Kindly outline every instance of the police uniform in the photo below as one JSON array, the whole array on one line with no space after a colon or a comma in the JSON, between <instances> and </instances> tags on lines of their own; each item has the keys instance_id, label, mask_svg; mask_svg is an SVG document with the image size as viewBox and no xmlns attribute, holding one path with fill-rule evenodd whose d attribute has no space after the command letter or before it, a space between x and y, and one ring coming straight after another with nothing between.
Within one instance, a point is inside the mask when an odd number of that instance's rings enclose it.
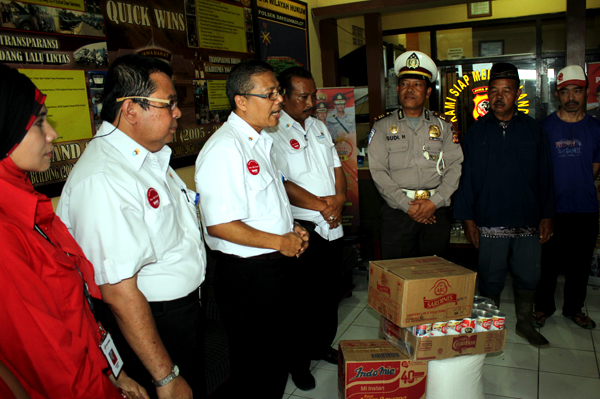
<instances>
[{"instance_id":1,"label":"police uniform","mask_svg":"<svg viewBox=\"0 0 600 399\"><path fill-rule=\"evenodd\" d=\"M451 196L457 188L461 172L462 150L456 139L456 131L453 125L426 109L423 110L415 128L401 108L377 119L370 134L368 155L371 174L377 188L385 201L382 210L382 224L381 228L382 254L384 259L389 259L443 254L449 241L451 217L448 208ZM429 199L437 208L435 213L436 223L426 224L415 222L407 215L412 199ZM414 73L419 74L423 68L417 64ZM429 60L434 67L433 61Z\"/></svg>"},{"instance_id":2,"label":"police uniform","mask_svg":"<svg viewBox=\"0 0 600 399\"><path fill-rule=\"evenodd\" d=\"M337 111L336 112L328 116L326 120L326 124L329 131L334 141L339 137L343 137L348 134L355 132L355 119L354 115L346 112L345 111L343 116L340 116ZM334 97L334 104L345 104L347 100L346 96L342 93L337 93Z\"/></svg>"},{"instance_id":3,"label":"police uniform","mask_svg":"<svg viewBox=\"0 0 600 399\"><path fill-rule=\"evenodd\" d=\"M328 116L326 120L326 124L334 142L337 138L342 137L355 131L355 119L354 115L346 112L345 111L344 116L339 116L337 112L333 114Z\"/></svg>"}]
</instances>

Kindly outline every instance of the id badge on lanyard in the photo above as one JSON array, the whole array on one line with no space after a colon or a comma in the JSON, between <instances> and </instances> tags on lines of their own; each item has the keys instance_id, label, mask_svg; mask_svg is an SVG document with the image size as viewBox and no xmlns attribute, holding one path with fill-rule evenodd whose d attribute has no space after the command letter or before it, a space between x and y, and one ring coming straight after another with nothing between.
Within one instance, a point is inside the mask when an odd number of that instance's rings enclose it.
<instances>
[{"instance_id":1,"label":"id badge on lanyard","mask_svg":"<svg viewBox=\"0 0 600 399\"><path fill-rule=\"evenodd\" d=\"M123 366L123 362L120 355L117 350L111 335L106 331L100 323L98 323L101 334L101 341L99 346L101 349L110 367L112 372L116 379L117 379Z\"/></svg>"}]
</instances>

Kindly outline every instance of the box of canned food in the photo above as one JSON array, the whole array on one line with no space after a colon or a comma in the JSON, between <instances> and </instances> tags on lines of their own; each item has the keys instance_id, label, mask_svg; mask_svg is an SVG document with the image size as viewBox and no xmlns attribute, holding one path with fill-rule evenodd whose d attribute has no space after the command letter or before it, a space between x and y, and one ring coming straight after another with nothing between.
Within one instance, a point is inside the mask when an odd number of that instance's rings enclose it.
<instances>
[{"instance_id":1,"label":"box of canned food","mask_svg":"<svg viewBox=\"0 0 600 399\"><path fill-rule=\"evenodd\" d=\"M476 273L442 258L434 256L426 257L379 261L370 261L368 304L382 315L400 327L406 327L445 321L470 315L472 310L475 287Z\"/></svg>"},{"instance_id":2,"label":"box of canned food","mask_svg":"<svg viewBox=\"0 0 600 399\"><path fill-rule=\"evenodd\" d=\"M442 328L426 324L407 328L402 328L381 316L380 329L380 336L389 341L413 361L422 361L439 360L458 356L498 352L504 349L507 333L504 327L504 314L497 310L492 314L483 311L475 310L472 315L461 319L455 319L447 322L445 335L441 333ZM439 328L439 331L434 331L434 328Z\"/></svg>"},{"instance_id":3,"label":"box of canned food","mask_svg":"<svg viewBox=\"0 0 600 399\"><path fill-rule=\"evenodd\" d=\"M427 362L411 361L396 347L386 340L342 340L339 344L339 362L338 367L339 399L395 399L399 398L414 399L425 399L426 395Z\"/></svg>"}]
</instances>

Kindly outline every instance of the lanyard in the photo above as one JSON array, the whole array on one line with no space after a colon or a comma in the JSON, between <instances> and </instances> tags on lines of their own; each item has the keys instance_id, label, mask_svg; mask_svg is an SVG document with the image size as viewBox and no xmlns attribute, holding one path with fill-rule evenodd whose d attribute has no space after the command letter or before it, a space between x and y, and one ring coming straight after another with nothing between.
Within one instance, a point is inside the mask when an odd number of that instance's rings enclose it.
<instances>
[{"instance_id":1,"label":"lanyard","mask_svg":"<svg viewBox=\"0 0 600 399\"><path fill-rule=\"evenodd\" d=\"M82 280L83 284L83 290L84 296L86 300L95 319L96 317L92 300L92 296L89 292L88 286L79 268L75 262L74 265L78 272ZM41 229L35 222L34 226L36 231L53 246L56 247L56 246L50 239ZM97 321L99 327L99 331L103 337L107 334L100 322ZM70 257L71 256L69 253L65 252L66 255Z\"/></svg>"}]
</instances>

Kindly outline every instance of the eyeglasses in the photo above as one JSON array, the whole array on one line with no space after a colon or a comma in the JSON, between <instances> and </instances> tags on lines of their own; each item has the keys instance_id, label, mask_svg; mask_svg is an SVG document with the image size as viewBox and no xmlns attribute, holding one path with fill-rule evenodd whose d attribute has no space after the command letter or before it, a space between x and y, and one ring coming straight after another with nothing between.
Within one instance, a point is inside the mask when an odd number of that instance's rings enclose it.
<instances>
[{"instance_id":1,"label":"eyeglasses","mask_svg":"<svg viewBox=\"0 0 600 399\"><path fill-rule=\"evenodd\" d=\"M267 94L263 94L243 93L237 93L236 95L249 96L260 97L258 98L268 99L272 101L274 101L280 96L286 95L285 94L285 90L281 91L277 90L275 91Z\"/></svg>"},{"instance_id":2,"label":"eyeglasses","mask_svg":"<svg viewBox=\"0 0 600 399\"><path fill-rule=\"evenodd\" d=\"M166 108L170 107L170 108L173 112L177 106L177 100L172 99L168 100L154 98L138 96L128 96L130 97L125 97L117 98L116 101L119 102L123 101L127 99L131 99L133 100L138 99L157 102L162 103L168 105L163 106L159 106L147 103L147 105L157 108Z\"/></svg>"}]
</instances>

